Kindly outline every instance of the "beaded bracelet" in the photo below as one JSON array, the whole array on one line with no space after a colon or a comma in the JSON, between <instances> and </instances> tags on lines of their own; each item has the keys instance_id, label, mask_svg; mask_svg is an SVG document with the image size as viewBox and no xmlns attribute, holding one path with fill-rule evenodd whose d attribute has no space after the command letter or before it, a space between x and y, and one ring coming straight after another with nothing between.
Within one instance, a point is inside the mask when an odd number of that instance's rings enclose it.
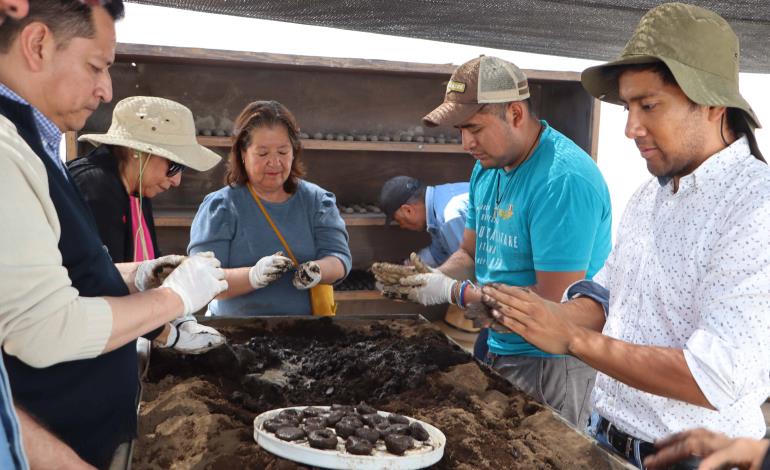
<instances>
[{"instance_id":1,"label":"beaded bracelet","mask_svg":"<svg viewBox=\"0 0 770 470\"><path fill-rule=\"evenodd\" d=\"M468 286L470 283L470 281L466 280L461 283L459 290L459 295L458 306L461 308L465 309L466 307L464 300L464 296L465 290Z\"/></svg>"}]
</instances>

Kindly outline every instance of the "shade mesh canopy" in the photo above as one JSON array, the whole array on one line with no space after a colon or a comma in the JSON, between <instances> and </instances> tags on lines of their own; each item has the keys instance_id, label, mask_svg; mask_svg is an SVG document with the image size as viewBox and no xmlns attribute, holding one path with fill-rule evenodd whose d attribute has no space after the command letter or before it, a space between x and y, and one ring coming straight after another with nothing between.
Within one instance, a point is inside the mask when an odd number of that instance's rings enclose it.
<instances>
[{"instance_id":1,"label":"shade mesh canopy","mask_svg":"<svg viewBox=\"0 0 770 470\"><path fill-rule=\"evenodd\" d=\"M138 3L214 13L409 37L527 52L600 60L610 60L619 54L643 14L651 8L663 2L647 0L593 0L565 1L546 0L474 1L435 0L133 0ZM742 54L741 71L770 73L770 0L734 0L730 1L694 1L690 2L715 11L727 19L740 38ZM281 38L264 38L277 41ZM255 35L255 42L261 39Z\"/></svg>"}]
</instances>

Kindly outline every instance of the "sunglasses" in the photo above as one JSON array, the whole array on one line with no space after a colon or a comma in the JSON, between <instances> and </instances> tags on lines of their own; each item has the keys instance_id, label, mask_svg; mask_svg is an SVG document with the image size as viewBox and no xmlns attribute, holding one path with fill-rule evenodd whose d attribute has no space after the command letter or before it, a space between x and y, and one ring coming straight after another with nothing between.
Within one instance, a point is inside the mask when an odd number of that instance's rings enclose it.
<instances>
[{"instance_id":1,"label":"sunglasses","mask_svg":"<svg viewBox=\"0 0 770 470\"><path fill-rule=\"evenodd\" d=\"M169 160L169 166L167 171L166 174L167 177L173 177L179 173L180 173L185 170L185 166L179 163L175 162Z\"/></svg>"}]
</instances>

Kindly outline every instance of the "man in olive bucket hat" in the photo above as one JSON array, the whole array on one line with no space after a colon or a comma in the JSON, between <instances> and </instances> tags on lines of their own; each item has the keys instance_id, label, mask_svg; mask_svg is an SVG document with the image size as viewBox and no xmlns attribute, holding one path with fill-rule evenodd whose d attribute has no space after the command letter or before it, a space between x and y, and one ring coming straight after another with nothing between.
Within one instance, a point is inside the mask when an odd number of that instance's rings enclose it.
<instances>
[{"instance_id":1,"label":"man in olive bucket hat","mask_svg":"<svg viewBox=\"0 0 770 470\"><path fill-rule=\"evenodd\" d=\"M640 468L658 440L669 434L700 426L732 436L762 437L766 430L760 406L770 393L770 258L770 169L761 158L752 131L760 122L738 91L738 40L726 21L710 10L671 2L648 11L617 61L587 69L581 78L586 89L597 98L624 105L628 111L626 135L634 140L654 177L640 187L629 202L618 230L616 244L603 269L590 281L578 281L566 291L564 304L549 302L526 290L501 286L483 288L487 301L497 303L492 315L528 341L548 352L575 356L599 371L592 397L594 412L590 429L597 439Z\"/></svg>"}]
</instances>

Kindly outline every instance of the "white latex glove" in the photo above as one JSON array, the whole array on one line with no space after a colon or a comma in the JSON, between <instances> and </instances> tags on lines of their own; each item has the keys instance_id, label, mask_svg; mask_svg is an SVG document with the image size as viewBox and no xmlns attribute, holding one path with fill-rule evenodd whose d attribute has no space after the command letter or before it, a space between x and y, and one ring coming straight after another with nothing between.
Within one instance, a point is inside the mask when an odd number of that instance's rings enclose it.
<instances>
[{"instance_id":1,"label":"white latex glove","mask_svg":"<svg viewBox=\"0 0 770 470\"><path fill-rule=\"evenodd\" d=\"M426 306L447 303L451 303L451 293L455 280L438 271L427 273L415 274L401 279L399 285L384 285L382 288L383 295L389 298L400 300L407 300L421 304Z\"/></svg>"},{"instance_id":2,"label":"white latex glove","mask_svg":"<svg viewBox=\"0 0 770 470\"><path fill-rule=\"evenodd\" d=\"M228 288L224 271L220 266L221 265L212 252L204 252L190 256L177 267L166 279L161 286L172 290L182 299L184 306L183 315L190 315L204 307L215 297Z\"/></svg>"},{"instance_id":3,"label":"white latex glove","mask_svg":"<svg viewBox=\"0 0 770 470\"><path fill-rule=\"evenodd\" d=\"M302 290L307 290L317 285L321 279L321 270L319 265L313 261L309 261L300 265L297 269L292 282L295 288Z\"/></svg>"},{"instance_id":4,"label":"white latex glove","mask_svg":"<svg viewBox=\"0 0 770 470\"><path fill-rule=\"evenodd\" d=\"M159 258L142 262L137 268L135 276L134 283L138 291L144 291L153 288L159 287L170 273L174 269L188 257L181 255L167 255Z\"/></svg>"},{"instance_id":5,"label":"white latex glove","mask_svg":"<svg viewBox=\"0 0 770 470\"><path fill-rule=\"evenodd\" d=\"M292 267L292 261L288 258L282 255L284 253L279 251L273 255L267 256L260 259L249 271L249 282L254 289L260 289L277 280L282 275Z\"/></svg>"}]
</instances>

